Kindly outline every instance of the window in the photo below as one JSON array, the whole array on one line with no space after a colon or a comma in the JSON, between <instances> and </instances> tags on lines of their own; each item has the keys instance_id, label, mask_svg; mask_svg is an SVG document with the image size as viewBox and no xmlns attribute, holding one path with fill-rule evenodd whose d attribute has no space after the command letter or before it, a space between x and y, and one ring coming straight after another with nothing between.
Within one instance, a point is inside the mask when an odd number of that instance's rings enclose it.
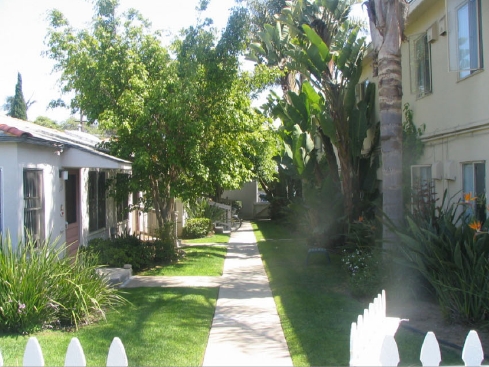
<instances>
[{"instance_id":1,"label":"window","mask_svg":"<svg viewBox=\"0 0 489 367\"><path fill-rule=\"evenodd\" d=\"M432 180L432 169L431 165L421 165L417 166L411 166L411 209L414 214L422 214L430 210L430 205L434 202L435 198L434 192L434 188Z\"/></svg>"},{"instance_id":2,"label":"window","mask_svg":"<svg viewBox=\"0 0 489 367\"><path fill-rule=\"evenodd\" d=\"M69 172L68 176L68 180L65 181L65 201L66 219L66 223L70 224L78 222L78 209L77 205L78 199L78 194L77 185L78 187L77 179L77 175Z\"/></svg>"},{"instance_id":3,"label":"window","mask_svg":"<svg viewBox=\"0 0 489 367\"><path fill-rule=\"evenodd\" d=\"M431 62L430 45L428 42L426 33L415 37L410 40L410 51L411 73L411 92L420 98L432 92L431 77Z\"/></svg>"},{"instance_id":4,"label":"window","mask_svg":"<svg viewBox=\"0 0 489 367\"><path fill-rule=\"evenodd\" d=\"M34 170L26 169L23 173L24 210L24 222L25 236L26 240L30 235L35 242L40 241L44 239L44 222L43 199L43 174L42 170Z\"/></svg>"},{"instance_id":5,"label":"window","mask_svg":"<svg viewBox=\"0 0 489 367\"><path fill-rule=\"evenodd\" d=\"M105 172L89 171L88 184L89 190L88 194L89 224L89 231L92 232L106 227L106 199L105 195L106 189L106 181Z\"/></svg>"},{"instance_id":6,"label":"window","mask_svg":"<svg viewBox=\"0 0 489 367\"><path fill-rule=\"evenodd\" d=\"M368 79L356 85L355 92L356 102L358 103L363 100L365 99L368 85L369 85L369 81Z\"/></svg>"},{"instance_id":7,"label":"window","mask_svg":"<svg viewBox=\"0 0 489 367\"><path fill-rule=\"evenodd\" d=\"M463 190L464 200L466 203L471 205L471 210L477 219L484 222L486 218L485 207L486 202L485 197L485 162L474 162L472 163L466 163L462 165ZM475 197L475 200L470 199Z\"/></svg>"},{"instance_id":8,"label":"window","mask_svg":"<svg viewBox=\"0 0 489 367\"><path fill-rule=\"evenodd\" d=\"M411 172L412 186L413 188L417 186L424 186L428 184L431 184L432 178L432 176L431 165L424 165L422 166L412 166L411 168Z\"/></svg>"},{"instance_id":9,"label":"window","mask_svg":"<svg viewBox=\"0 0 489 367\"><path fill-rule=\"evenodd\" d=\"M480 4L480 0L447 0L448 8L448 18L450 66L450 70L458 71L461 79L465 78L483 67L482 46Z\"/></svg>"},{"instance_id":10,"label":"window","mask_svg":"<svg viewBox=\"0 0 489 367\"><path fill-rule=\"evenodd\" d=\"M127 174L123 174L119 173L116 178L117 182L117 186L121 188L124 194L120 195L116 195L116 204L117 218L117 222L121 222L129 219L129 206L128 195L126 194L128 185L129 175ZM126 188L126 190L123 189Z\"/></svg>"}]
</instances>

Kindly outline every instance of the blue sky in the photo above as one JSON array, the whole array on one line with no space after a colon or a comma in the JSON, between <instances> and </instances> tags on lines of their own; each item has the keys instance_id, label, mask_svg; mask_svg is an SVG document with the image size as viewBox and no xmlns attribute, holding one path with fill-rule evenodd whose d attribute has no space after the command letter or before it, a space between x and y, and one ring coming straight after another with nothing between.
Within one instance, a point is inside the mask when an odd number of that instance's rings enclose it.
<instances>
[{"instance_id":1,"label":"blue sky","mask_svg":"<svg viewBox=\"0 0 489 367\"><path fill-rule=\"evenodd\" d=\"M58 122L66 120L70 115L69 110L60 108L52 110L47 108L49 101L61 97L57 83L58 75L52 73L53 62L40 54L45 49L44 40L48 24L46 18L50 9L58 9L64 14L75 28L85 28L91 20L93 6L91 1L87 0L0 0L0 108L5 102L6 97L14 95L18 72L22 74L24 98L38 101L28 109L28 117L32 122L38 116L47 116ZM151 21L154 29L160 29L174 35L181 29L195 23L197 15L195 9L199 0L120 0L120 11L132 8L138 9L145 17ZM217 29L221 29L226 26L229 10L234 4L234 0L211 0L205 16L212 18ZM7 113L0 109L0 114Z\"/></svg>"}]
</instances>

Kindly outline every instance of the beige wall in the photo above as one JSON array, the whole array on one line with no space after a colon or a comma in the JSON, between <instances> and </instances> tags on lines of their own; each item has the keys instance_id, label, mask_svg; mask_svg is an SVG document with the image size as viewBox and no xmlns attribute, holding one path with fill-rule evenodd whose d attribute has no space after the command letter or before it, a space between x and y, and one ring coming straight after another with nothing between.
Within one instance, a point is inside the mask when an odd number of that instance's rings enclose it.
<instances>
[{"instance_id":1,"label":"beige wall","mask_svg":"<svg viewBox=\"0 0 489 367\"><path fill-rule=\"evenodd\" d=\"M459 193L462 189L461 175L463 162L478 161L489 161L489 151L486 147L489 141L489 72L482 70L460 81L458 72L449 72L448 53L448 35L438 35L438 39L431 44L432 78L432 93L421 98L411 93L410 84L410 71L409 48L408 42L404 42L402 48L403 90L403 103L409 103L414 113L414 123L418 126L425 123L426 129L423 138L426 144L426 150L420 164L433 164L440 161L442 166L447 167L449 162L453 161L451 172L455 171L454 180L443 178L439 180L435 180L437 193L441 195L446 188L451 196ZM407 37L419 34L426 31L431 25L445 15L445 0L416 0L413 4L414 11L409 17L405 33ZM482 52L486 59L489 53L489 1L481 0L482 28ZM486 174L486 188L488 186Z\"/></svg>"},{"instance_id":2,"label":"beige wall","mask_svg":"<svg viewBox=\"0 0 489 367\"><path fill-rule=\"evenodd\" d=\"M258 200L258 185L257 181L252 181L244 184L240 190L225 190L221 196L224 199L228 199L234 201L242 201L242 208L240 212L240 217L248 219L253 218L254 210L253 206Z\"/></svg>"}]
</instances>

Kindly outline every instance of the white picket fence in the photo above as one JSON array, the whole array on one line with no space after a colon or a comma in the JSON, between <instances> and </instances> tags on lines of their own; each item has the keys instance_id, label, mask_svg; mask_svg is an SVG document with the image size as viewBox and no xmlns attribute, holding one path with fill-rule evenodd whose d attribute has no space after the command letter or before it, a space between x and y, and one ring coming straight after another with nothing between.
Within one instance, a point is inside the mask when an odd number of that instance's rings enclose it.
<instances>
[{"instance_id":1,"label":"white picket fence","mask_svg":"<svg viewBox=\"0 0 489 367\"><path fill-rule=\"evenodd\" d=\"M394 336L401 322L400 318L386 316L386 303L385 290L379 294L364 312L364 314L357 317L357 322L352 322L350 338L350 366L374 366L379 365L379 360L381 353L383 343L386 336Z\"/></svg>"},{"instance_id":2,"label":"white picket fence","mask_svg":"<svg viewBox=\"0 0 489 367\"><path fill-rule=\"evenodd\" d=\"M44 366L44 357L39 342L35 337L31 337L28 341L24 352L23 361L23 366L30 366L35 367L40 366ZM106 362L106 366L128 366L128 361L126 356L125 349L121 341L118 337L115 337L110 346ZM86 358L78 338L73 337L67 349L64 366L86 366ZM0 366L4 366L2 355L0 349Z\"/></svg>"},{"instance_id":3,"label":"white picket fence","mask_svg":"<svg viewBox=\"0 0 489 367\"><path fill-rule=\"evenodd\" d=\"M350 366L397 366L400 361L398 347L394 337L399 325L402 320L400 318L386 317L386 304L385 291L384 291L369 304L369 308L364 310L363 316L359 314L357 322L353 322L351 327L350 342ZM482 346L477 332L472 330L467 336L462 353L462 359L466 366L481 366L484 356ZM439 366L441 359L441 355L438 342L433 332L428 332L424 340L420 353L420 361L423 366Z\"/></svg>"}]
</instances>

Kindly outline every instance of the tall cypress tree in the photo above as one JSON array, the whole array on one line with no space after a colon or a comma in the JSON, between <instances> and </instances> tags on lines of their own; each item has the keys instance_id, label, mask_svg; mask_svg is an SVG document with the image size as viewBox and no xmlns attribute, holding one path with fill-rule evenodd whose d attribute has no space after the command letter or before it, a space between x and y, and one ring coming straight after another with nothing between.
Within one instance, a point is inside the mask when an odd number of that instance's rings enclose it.
<instances>
[{"instance_id":1,"label":"tall cypress tree","mask_svg":"<svg viewBox=\"0 0 489 367\"><path fill-rule=\"evenodd\" d=\"M27 105L24 98L22 90L22 78L20 73L18 73L18 79L15 90L15 95L11 104L10 109L8 116L24 120L27 120Z\"/></svg>"}]
</instances>

